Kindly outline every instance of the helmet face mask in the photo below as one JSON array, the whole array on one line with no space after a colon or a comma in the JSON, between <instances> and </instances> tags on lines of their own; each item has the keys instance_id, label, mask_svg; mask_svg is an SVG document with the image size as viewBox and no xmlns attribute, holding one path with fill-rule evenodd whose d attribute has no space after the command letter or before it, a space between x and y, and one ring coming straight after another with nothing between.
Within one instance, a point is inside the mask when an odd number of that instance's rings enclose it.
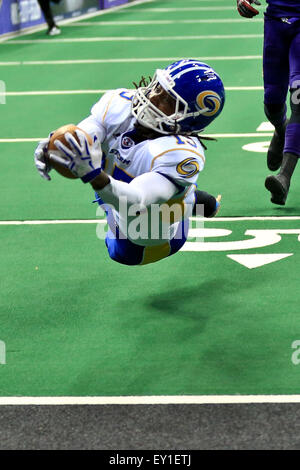
<instances>
[{"instance_id":1,"label":"helmet face mask","mask_svg":"<svg viewBox=\"0 0 300 470\"><path fill-rule=\"evenodd\" d=\"M165 69L158 69L155 74L153 79L148 86L138 88L133 98L132 105L132 113L140 124L147 128L152 129L162 134L190 134L194 132L200 132L208 125L219 115L223 108L225 99L225 94L223 84L219 76L208 65L195 60L182 60L169 66ZM151 102L151 93L159 84L174 100L174 110L173 114L167 115Z\"/></svg>"},{"instance_id":2,"label":"helmet face mask","mask_svg":"<svg viewBox=\"0 0 300 470\"><path fill-rule=\"evenodd\" d=\"M150 84L146 87L142 87L138 88L133 99L132 111L139 123L146 127L164 134L176 133L178 128L178 120L182 118L187 108L187 104L174 99L175 105L175 110L173 114L169 115L166 114L151 102L149 96L153 90L160 84L165 91L167 91L158 79L156 73ZM179 110L184 106L184 112Z\"/></svg>"}]
</instances>

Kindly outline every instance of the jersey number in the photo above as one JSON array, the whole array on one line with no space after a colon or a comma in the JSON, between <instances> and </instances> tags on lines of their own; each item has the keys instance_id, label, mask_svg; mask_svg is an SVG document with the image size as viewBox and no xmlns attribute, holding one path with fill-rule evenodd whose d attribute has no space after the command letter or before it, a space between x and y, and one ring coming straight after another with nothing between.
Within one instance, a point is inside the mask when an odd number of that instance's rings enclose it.
<instances>
[{"instance_id":1,"label":"jersey number","mask_svg":"<svg viewBox=\"0 0 300 470\"><path fill-rule=\"evenodd\" d=\"M174 136L177 142L177 145L183 145L188 144L195 148L197 148L197 144L195 143L191 137L187 136L180 136L176 135Z\"/></svg>"},{"instance_id":2,"label":"jersey number","mask_svg":"<svg viewBox=\"0 0 300 470\"><path fill-rule=\"evenodd\" d=\"M130 93L126 91L122 92L119 95L123 98L129 101L131 101L133 98L133 94Z\"/></svg>"}]
</instances>

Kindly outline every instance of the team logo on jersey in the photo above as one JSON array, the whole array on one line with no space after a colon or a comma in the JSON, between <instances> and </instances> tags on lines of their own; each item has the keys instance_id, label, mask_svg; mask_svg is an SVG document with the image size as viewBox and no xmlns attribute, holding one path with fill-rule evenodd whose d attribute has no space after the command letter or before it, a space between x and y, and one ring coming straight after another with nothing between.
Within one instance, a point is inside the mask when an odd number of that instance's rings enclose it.
<instances>
[{"instance_id":1,"label":"team logo on jersey","mask_svg":"<svg viewBox=\"0 0 300 470\"><path fill-rule=\"evenodd\" d=\"M122 139L122 144L121 142L122 148L127 148L127 149L132 147L135 143L134 142L130 137L126 136L125 135Z\"/></svg>"},{"instance_id":2,"label":"team logo on jersey","mask_svg":"<svg viewBox=\"0 0 300 470\"><path fill-rule=\"evenodd\" d=\"M210 110L205 112L204 111L203 116L207 116L209 117L213 116L219 112L221 105L221 99L219 95L215 92L210 90L207 90L202 92L197 96L196 102L200 109L210 108L208 109Z\"/></svg>"},{"instance_id":3,"label":"team logo on jersey","mask_svg":"<svg viewBox=\"0 0 300 470\"><path fill-rule=\"evenodd\" d=\"M197 160L192 157L190 157L181 162L177 165L176 169L178 173L186 178L190 178L199 172L199 164Z\"/></svg>"}]
</instances>

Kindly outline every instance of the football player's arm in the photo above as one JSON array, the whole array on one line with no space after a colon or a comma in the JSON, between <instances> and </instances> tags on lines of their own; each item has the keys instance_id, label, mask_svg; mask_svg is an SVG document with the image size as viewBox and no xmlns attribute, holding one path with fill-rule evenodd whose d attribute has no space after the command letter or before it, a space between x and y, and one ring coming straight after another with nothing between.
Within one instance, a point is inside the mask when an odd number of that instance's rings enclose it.
<instances>
[{"instance_id":1,"label":"football player's arm","mask_svg":"<svg viewBox=\"0 0 300 470\"><path fill-rule=\"evenodd\" d=\"M53 130L46 139L42 140L35 149L34 156L35 165L40 174L43 178L47 180L52 180L49 174L52 169L51 163L48 157L48 147L50 139L54 132ZM106 129L97 121L96 117L91 114L91 115L79 123L77 127L87 132L94 140L98 140L98 142L104 142L106 134Z\"/></svg>"},{"instance_id":2,"label":"football player's arm","mask_svg":"<svg viewBox=\"0 0 300 470\"><path fill-rule=\"evenodd\" d=\"M261 5L260 1L258 0L237 0L237 9L240 15L247 18L251 18L259 14L259 11L252 6L253 2L256 5Z\"/></svg>"},{"instance_id":3,"label":"football player's arm","mask_svg":"<svg viewBox=\"0 0 300 470\"><path fill-rule=\"evenodd\" d=\"M101 144L105 139L106 135L106 131L105 127L101 124L97 118L97 117L92 114L86 118L76 125L81 129L82 129L86 132L92 137L97 136L98 139Z\"/></svg>"},{"instance_id":4,"label":"football player's arm","mask_svg":"<svg viewBox=\"0 0 300 470\"><path fill-rule=\"evenodd\" d=\"M110 90L103 95L98 102L93 105L90 115L79 123L78 122L77 126L85 131L92 136L97 136L100 143L103 143L107 135L107 125L105 117L107 114L108 109L110 109L110 105L112 101L116 94L116 90Z\"/></svg>"},{"instance_id":5,"label":"football player's arm","mask_svg":"<svg viewBox=\"0 0 300 470\"><path fill-rule=\"evenodd\" d=\"M151 172L145 173L135 178L129 183L119 181L109 176L105 172L101 172L95 179L91 181L91 185L104 202L111 205L117 209L119 208L119 203L121 198L126 198L127 205L137 205L143 208L150 206L152 204L159 204L165 202L174 196L179 189L168 179L162 175L156 172Z\"/></svg>"}]
</instances>

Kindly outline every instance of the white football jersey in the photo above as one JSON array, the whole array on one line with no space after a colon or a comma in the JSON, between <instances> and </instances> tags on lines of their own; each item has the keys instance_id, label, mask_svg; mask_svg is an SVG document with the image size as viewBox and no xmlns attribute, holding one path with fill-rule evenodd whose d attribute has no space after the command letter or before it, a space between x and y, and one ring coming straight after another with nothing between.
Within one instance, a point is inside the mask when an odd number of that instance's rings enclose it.
<instances>
[{"instance_id":1,"label":"white football jersey","mask_svg":"<svg viewBox=\"0 0 300 470\"><path fill-rule=\"evenodd\" d=\"M178 191L171 201L166 201L167 204L176 203L184 204L187 209L184 214L185 218L190 216L194 199L194 193L199 172L203 169L205 161L204 150L201 144L197 138L177 135L166 135L150 140L141 140L134 126L135 120L131 113L131 101L135 92L123 88L107 92L92 108L90 116L77 125L91 135L96 134L101 141L104 154L102 165L104 171L115 179L129 183L136 177L145 173L153 171L158 172L177 185ZM135 243L147 245L163 243L162 240L150 240L134 241ZM175 222L169 226L168 239L173 237L179 222Z\"/></svg>"}]
</instances>

